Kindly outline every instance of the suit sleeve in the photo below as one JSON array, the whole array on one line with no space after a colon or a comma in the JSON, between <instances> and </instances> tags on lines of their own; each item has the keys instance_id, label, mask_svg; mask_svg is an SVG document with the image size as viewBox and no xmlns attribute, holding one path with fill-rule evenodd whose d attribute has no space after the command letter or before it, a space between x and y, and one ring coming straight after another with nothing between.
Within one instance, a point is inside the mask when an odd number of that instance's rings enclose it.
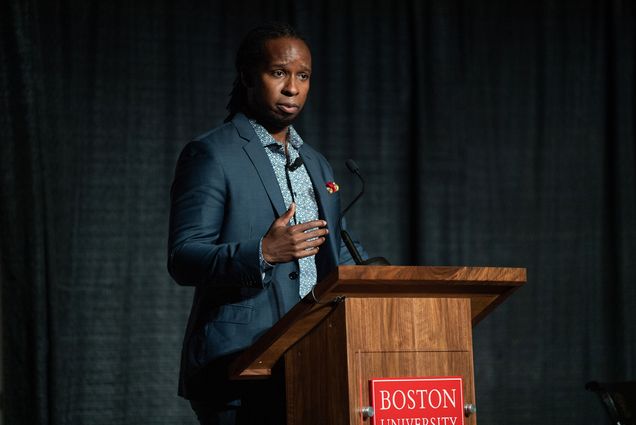
<instances>
[{"instance_id":1,"label":"suit sleeve","mask_svg":"<svg viewBox=\"0 0 636 425\"><path fill-rule=\"evenodd\" d=\"M171 204L168 249L168 269L172 277L181 285L200 285L262 287L263 283L261 275L259 259L259 239L227 242L220 243L224 222L225 211L231 207L227 191L226 177L221 163L202 142L194 141L185 147L178 160L171 192Z\"/></svg>"}]
</instances>

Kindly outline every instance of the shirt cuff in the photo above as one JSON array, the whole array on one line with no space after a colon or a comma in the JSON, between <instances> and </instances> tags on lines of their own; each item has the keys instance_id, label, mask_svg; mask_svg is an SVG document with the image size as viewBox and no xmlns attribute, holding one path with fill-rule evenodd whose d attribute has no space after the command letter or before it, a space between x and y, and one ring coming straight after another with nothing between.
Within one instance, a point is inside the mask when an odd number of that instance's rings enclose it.
<instances>
[{"instance_id":1,"label":"shirt cuff","mask_svg":"<svg viewBox=\"0 0 636 425\"><path fill-rule=\"evenodd\" d=\"M265 273L266 272L272 269L274 266L266 261L263 255L262 246L263 238L261 238L259 242L259 250L260 270L264 279Z\"/></svg>"}]
</instances>

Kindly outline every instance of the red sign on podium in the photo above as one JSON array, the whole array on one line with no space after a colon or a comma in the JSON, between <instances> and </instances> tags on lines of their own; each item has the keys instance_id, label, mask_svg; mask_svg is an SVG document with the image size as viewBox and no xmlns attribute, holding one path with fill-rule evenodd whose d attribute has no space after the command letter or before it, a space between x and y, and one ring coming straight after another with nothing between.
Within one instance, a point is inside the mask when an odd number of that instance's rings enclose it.
<instances>
[{"instance_id":1,"label":"red sign on podium","mask_svg":"<svg viewBox=\"0 0 636 425\"><path fill-rule=\"evenodd\" d=\"M403 377L400 378L383 378L370 380L371 404L374 410L374 414L371 418L371 425L464 425L464 409L462 377L415 377L411 378Z\"/></svg>"}]
</instances>

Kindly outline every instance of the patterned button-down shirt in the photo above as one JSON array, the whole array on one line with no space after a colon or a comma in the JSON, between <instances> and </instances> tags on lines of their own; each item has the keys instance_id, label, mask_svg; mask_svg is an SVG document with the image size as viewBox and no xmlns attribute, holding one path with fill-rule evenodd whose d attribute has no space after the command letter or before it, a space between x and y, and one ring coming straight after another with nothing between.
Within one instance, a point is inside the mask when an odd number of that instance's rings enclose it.
<instances>
[{"instance_id":1,"label":"patterned button-down shirt","mask_svg":"<svg viewBox=\"0 0 636 425\"><path fill-rule=\"evenodd\" d=\"M286 158L284 146L276 141L267 131L267 130L255 121L249 120L264 147L274 171L286 206L289 207L293 200L296 204L295 216L291 219L291 224L303 223L319 219L318 208L313 185L304 164L294 170L287 171L285 165L294 163L299 156L299 149L303 141L293 127L289 126L287 149L290 158ZM308 294L317 281L317 272L315 260L315 255L298 259L300 269L299 284L299 294L301 298ZM287 177L289 175L289 185Z\"/></svg>"}]
</instances>

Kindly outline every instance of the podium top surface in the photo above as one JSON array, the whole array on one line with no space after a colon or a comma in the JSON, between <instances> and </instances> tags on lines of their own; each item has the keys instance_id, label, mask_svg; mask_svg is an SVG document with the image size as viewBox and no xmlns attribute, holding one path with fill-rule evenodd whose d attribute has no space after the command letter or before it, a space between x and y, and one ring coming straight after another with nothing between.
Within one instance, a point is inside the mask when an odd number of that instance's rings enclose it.
<instances>
[{"instance_id":1,"label":"podium top surface","mask_svg":"<svg viewBox=\"0 0 636 425\"><path fill-rule=\"evenodd\" d=\"M319 300L321 295L335 294L349 296L387 296L398 297L413 296L426 297L436 293L443 293L447 295L458 294L466 298L468 294L487 293L502 293L509 289L516 288L526 283L526 268L470 267L457 267L439 266L435 267L421 266L339 266L322 282L316 286L314 293Z\"/></svg>"},{"instance_id":2,"label":"podium top surface","mask_svg":"<svg viewBox=\"0 0 636 425\"><path fill-rule=\"evenodd\" d=\"M295 306L268 331L238 357L230 368L230 376L235 379L249 377L269 376L274 363L297 341L309 332L333 309L334 301L345 297L414 297L437 298L470 298L472 323L476 324L513 292L524 284L527 278L526 268L475 267L423 266L339 266L314 288L313 294L309 294Z\"/></svg>"}]
</instances>

